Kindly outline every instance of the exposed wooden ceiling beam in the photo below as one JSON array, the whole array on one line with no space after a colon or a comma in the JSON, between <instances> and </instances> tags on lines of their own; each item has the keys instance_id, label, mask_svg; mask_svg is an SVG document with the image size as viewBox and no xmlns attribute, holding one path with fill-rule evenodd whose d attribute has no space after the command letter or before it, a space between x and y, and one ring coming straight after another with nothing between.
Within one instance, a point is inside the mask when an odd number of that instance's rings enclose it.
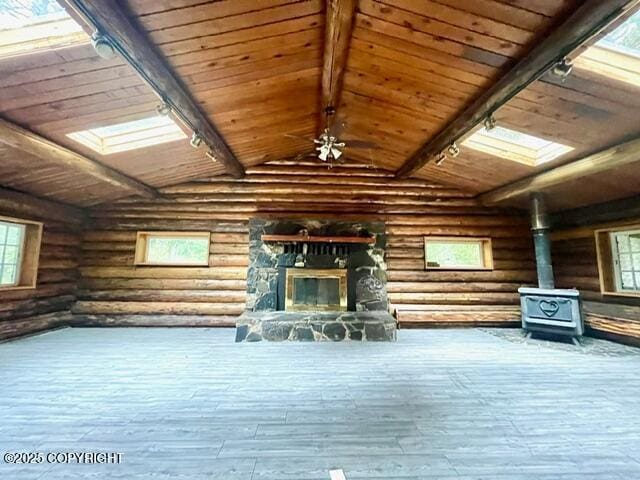
<instances>
[{"instance_id":1,"label":"exposed wooden ceiling beam","mask_svg":"<svg viewBox=\"0 0 640 480\"><path fill-rule=\"evenodd\" d=\"M36 218L41 219L44 211L48 220L61 221L67 223L80 224L84 222L86 217L85 213L82 209L65 204L19 192L8 188L0 187L0 210L7 212L11 214L24 216L30 218Z\"/></svg>"},{"instance_id":2,"label":"exposed wooden ceiling beam","mask_svg":"<svg viewBox=\"0 0 640 480\"><path fill-rule=\"evenodd\" d=\"M532 192L541 191L547 188L609 170L622 167L628 164L640 161L640 138L638 138L598 152L572 162L498 188L477 196L484 205L490 205L513 199Z\"/></svg>"},{"instance_id":3,"label":"exposed wooden ceiling beam","mask_svg":"<svg viewBox=\"0 0 640 480\"><path fill-rule=\"evenodd\" d=\"M322 119L321 124L328 128L335 119L340 99L353 27L358 0L327 0L326 13L326 23L324 53L324 62L322 76L322 100L321 111ZM334 114L326 116L327 109L334 109Z\"/></svg>"},{"instance_id":4,"label":"exposed wooden ceiling beam","mask_svg":"<svg viewBox=\"0 0 640 480\"><path fill-rule=\"evenodd\" d=\"M131 22L121 6L121 2L100 0L64 0L68 7L74 10L100 32L107 35L122 58L129 63L163 100L173 108L175 114L202 137L203 141L209 146L216 160L223 164L228 173L237 178L244 177L244 167L230 149L217 129L200 109L185 87L147 38Z\"/></svg>"},{"instance_id":5,"label":"exposed wooden ceiling beam","mask_svg":"<svg viewBox=\"0 0 640 480\"><path fill-rule=\"evenodd\" d=\"M639 4L640 0L586 0L566 21L534 47L528 55L519 62L495 84L478 98L463 112L433 138L420 147L403 165L396 173L396 177L407 177L424 166L455 141L457 141L526 87L545 73L559 60L566 56L630 9Z\"/></svg>"},{"instance_id":6,"label":"exposed wooden ceiling beam","mask_svg":"<svg viewBox=\"0 0 640 480\"><path fill-rule=\"evenodd\" d=\"M0 118L0 143L4 144L50 162L62 165L84 173L116 187L127 190L134 194L152 198L157 196L158 192L153 188L118 171L66 148L6 120Z\"/></svg>"}]
</instances>

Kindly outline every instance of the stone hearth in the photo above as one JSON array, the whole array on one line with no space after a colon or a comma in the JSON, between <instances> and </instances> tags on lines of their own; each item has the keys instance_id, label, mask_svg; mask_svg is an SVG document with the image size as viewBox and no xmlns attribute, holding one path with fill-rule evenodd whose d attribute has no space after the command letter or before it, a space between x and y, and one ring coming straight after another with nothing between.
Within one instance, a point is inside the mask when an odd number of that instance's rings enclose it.
<instances>
[{"instance_id":1,"label":"stone hearth","mask_svg":"<svg viewBox=\"0 0 640 480\"><path fill-rule=\"evenodd\" d=\"M396 321L387 311L355 312L293 312L277 311L275 312L245 312L239 318L236 325L236 341L259 341L263 340L274 341L294 340L299 341L341 341L346 340L367 341L394 341L396 337Z\"/></svg>"},{"instance_id":2,"label":"stone hearth","mask_svg":"<svg viewBox=\"0 0 640 480\"><path fill-rule=\"evenodd\" d=\"M337 341L342 340L395 340L396 321L389 313L386 286L386 266L384 259L386 244L386 230L383 222L358 222L307 220L271 220L253 219L249 226L249 265L247 277L247 299L246 312L238 318L236 341L281 340ZM313 294L317 302L304 300L303 305L292 305L292 292L286 283L293 278L305 278L316 275L343 279L340 305L335 305L337 280L327 280L324 285L333 285L333 290ZM296 290L308 286L305 291L295 290L306 300L312 292L320 292L318 280L296 282ZM321 305L322 296L333 299L329 304ZM323 241L309 241L320 236ZM263 240L263 234L273 238Z\"/></svg>"}]
</instances>

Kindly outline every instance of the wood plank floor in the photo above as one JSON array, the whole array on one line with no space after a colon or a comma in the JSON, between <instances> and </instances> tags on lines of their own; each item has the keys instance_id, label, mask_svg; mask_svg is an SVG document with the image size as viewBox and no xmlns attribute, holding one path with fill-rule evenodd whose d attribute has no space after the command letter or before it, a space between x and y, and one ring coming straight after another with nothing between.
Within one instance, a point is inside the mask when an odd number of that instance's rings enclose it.
<instances>
[{"instance_id":1,"label":"wood plank floor","mask_svg":"<svg viewBox=\"0 0 640 480\"><path fill-rule=\"evenodd\" d=\"M67 329L0 345L0 452L122 452L120 465L70 465L50 464L15 466L0 462L0 479L171 479L280 480L329 479L329 469L343 468L347 479L582 480L626 480L640 478L640 351L607 356L550 348L541 343L518 344L479 330L402 330L397 343L234 343L232 329Z\"/></svg>"}]
</instances>

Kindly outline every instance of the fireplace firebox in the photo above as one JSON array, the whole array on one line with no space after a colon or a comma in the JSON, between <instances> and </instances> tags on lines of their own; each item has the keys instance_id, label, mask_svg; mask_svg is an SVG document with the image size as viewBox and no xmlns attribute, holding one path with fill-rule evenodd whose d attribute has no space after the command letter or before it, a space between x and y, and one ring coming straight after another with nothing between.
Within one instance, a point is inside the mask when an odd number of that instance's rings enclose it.
<instances>
[{"instance_id":1,"label":"fireplace firebox","mask_svg":"<svg viewBox=\"0 0 640 480\"><path fill-rule=\"evenodd\" d=\"M347 269L321 269L287 268L286 272L285 289L285 311L347 311Z\"/></svg>"},{"instance_id":2,"label":"fireplace firebox","mask_svg":"<svg viewBox=\"0 0 640 480\"><path fill-rule=\"evenodd\" d=\"M386 288L386 265L384 259L386 244L386 228L383 222L353 222L310 220L271 220L253 219L249 225L250 242L246 310L237 320L236 341L282 340L395 340L396 322L389 312Z\"/></svg>"}]
</instances>

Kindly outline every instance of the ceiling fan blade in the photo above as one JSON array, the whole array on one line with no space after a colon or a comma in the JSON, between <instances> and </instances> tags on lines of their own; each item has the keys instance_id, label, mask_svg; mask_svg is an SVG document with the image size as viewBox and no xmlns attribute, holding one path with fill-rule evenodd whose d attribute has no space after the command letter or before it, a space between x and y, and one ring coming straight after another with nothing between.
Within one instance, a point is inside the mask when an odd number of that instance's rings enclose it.
<instances>
[{"instance_id":1,"label":"ceiling fan blade","mask_svg":"<svg viewBox=\"0 0 640 480\"><path fill-rule=\"evenodd\" d=\"M377 148L378 146L376 143L367 141L357 140L341 139L346 145L347 148Z\"/></svg>"},{"instance_id":2,"label":"ceiling fan blade","mask_svg":"<svg viewBox=\"0 0 640 480\"><path fill-rule=\"evenodd\" d=\"M305 158L316 157L318 153L314 152L304 152L306 153L302 153L294 157L293 160L296 161L301 160Z\"/></svg>"},{"instance_id":3,"label":"ceiling fan blade","mask_svg":"<svg viewBox=\"0 0 640 480\"><path fill-rule=\"evenodd\" d=\"M310 137L305 137L300 135L290 134L286 134L286 133L282 135L289 138L297 139L298 140L313 141L314 139Z\"/></svg>"}]
</instances>

